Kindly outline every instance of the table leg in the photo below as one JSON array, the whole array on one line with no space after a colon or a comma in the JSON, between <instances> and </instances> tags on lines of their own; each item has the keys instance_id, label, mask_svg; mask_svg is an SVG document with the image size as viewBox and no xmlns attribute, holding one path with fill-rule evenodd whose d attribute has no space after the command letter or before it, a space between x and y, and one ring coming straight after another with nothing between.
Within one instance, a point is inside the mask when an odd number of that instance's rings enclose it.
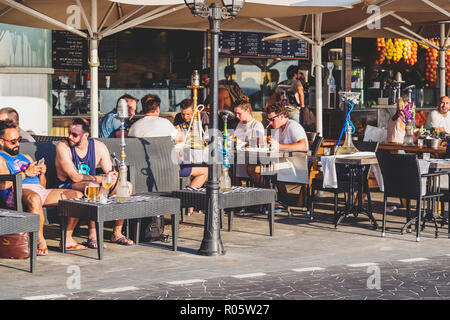
<instances>
[{"instance_id":1,"label":"table leg","mask_svg":"<svg viewBox=\"0 0 450 320\"><path fill-rule=\"evenodd\" d=\"M172 217L172 237L173 251L177 251L178 235L179 221L178 214L173 214Z\"/></svg>"},{"instance_id":2,"label":"table leg","mask_svg":"<svg viewBox=\"0 0 450 320\"><path fill-rule=\"evenodd\" d=\"M416 230L416 242L420 242L420 232L421 214L421 198L417 199L417 213Z\"/></svg>"},{"instance_id":3,"label":"table leg","mask_svg":"<svg viewBox=\"0 0 450 320\"><path fill-rule=\"evenodd\" d=\"M139 244L140 236L140 230L142 223L141 225L142 220L143 219L140 218L136 219L135 234L135 242L137 246Z\"/></svg>"},{"instance_id":4,"label":"table leg","mask_svg":"<svg viewBox=\"0 0 450 320\"><path fill-rule=\"evenodd\" d=\"M232 230L233 221L234 215L234 210L230 210L228 213L228 232L231 232Z\"/></svg>"},{"instance_id":5,"label":"table leg","mask_svg":"<svg viewBox=\"0 0 450 320\"><path fill-rule=\"evenodd\" d=\"M35 269L36 260L37 254L37 244L38 232L29 232L29 238L30 244L29 242L30 250L30 273L33 273Z\"/></svg>"},{"instance_id":6,"label":"table leg","mask_svg":"<svg viewBox=\"0 0 450 320\"><path fill-rule=\"evenodd\" d=\"M268 209L270 211L268 212L269 226L270 236L273 236L274 234L274 212L275 206L274 202L271 202Z\"/></svg>"},{"instance_id":7,"label":"table leg","mask_svg":"<svg viewBox=\"0 0 450 320\"><path fill-rule=\"evenodd\" d=\"M66 252L66 244L67 226L67 217L63 216L60 217L61 239L61 252L64 253Z\"/></svg>"},{"instance_id":8,"label":"table leg","mask_svg":"<svg viewBox=\"0 0 450 320\"><path fill-rule=\"evenodd\" d=\"M386 236L385 235L386 220L386 216L387 212L386 213L387 205L387 198L388 197L384 196L384 200L383 205L384 203L383 209L382 226L382 237Z\"/></svg>"},{"instance_id":9,"label":"table leg","mask_svg":"<svg viewBox=\"0 0 450 320\"><path fill-rule=\"evenodd\" d=\"M104 234L104 222L102 221L96 221L95 224L96 224L96 228L98 253L98 258L100 261L103 257L103 252Z\"/></svg>"}]
</instances>

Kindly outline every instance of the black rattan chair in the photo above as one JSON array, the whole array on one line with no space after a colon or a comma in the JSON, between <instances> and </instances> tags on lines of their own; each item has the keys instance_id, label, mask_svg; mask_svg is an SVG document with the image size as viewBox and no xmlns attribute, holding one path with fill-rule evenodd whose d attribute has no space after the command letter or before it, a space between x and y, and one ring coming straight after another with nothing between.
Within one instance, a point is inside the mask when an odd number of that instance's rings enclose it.
<instances>
[{"instance_id":1,"label":"black rattan chair","mask_svg":"<svg viewBox=\"0 0 450 320\"><path fill-rule=\"evenodd\" d=\"M382 227L382 236L385 237L386 221L386 213L387 197L407 198L407 222L401 230L401 234L414 223L416 224L416 242L420 241L420 225L421 221L425 216L427 210L422 210L422 206L426 201L433 198L438 199L445 195L440 192L422 192L422 178L432 177L443 174L438 172L436 173L421 174L416 154L398 154L378 153L377 156L383 178L384 186L384 205ZM412 218L409 204L411 200L416 200L416 214ZM438 229L436 220L434 218L435 230L435 234L437 237Z\"/></svg>"}]
</instances>

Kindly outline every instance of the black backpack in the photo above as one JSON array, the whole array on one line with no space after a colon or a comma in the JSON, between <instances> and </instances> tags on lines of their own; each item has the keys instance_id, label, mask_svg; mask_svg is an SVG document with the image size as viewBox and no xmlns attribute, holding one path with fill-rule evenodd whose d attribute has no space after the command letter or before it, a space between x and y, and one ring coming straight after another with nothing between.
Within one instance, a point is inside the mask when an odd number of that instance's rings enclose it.
<instances>
[{"instance_id":1,"label":"black backpack","mask_svg":"<svg viewBox=\"0 0 450 320\"><path fill-rule=\"evenodd\" d=\"M145 242L161 241L166 242L168 241L169 235L164 234L164 230L165 224L164 216L157 216L153 217L147 218L142 219L142 225L140 237Z\"/></svg>"}]
</instances>

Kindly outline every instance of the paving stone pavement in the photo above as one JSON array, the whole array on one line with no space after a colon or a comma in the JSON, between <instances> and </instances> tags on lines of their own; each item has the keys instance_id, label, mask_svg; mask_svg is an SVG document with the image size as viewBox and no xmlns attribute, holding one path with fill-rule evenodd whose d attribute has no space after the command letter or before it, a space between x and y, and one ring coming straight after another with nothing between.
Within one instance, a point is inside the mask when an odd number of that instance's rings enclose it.
<instances>
[{"instance_id":1,"label":"paving stone pavement","mask_svg":"<svg viewBox=\"0 0 450 320\"><path fill-rule=\"evenodd\" d=\"M249 275L245 277L219 277L196 282L180 284L163 283L127 288L116 288L117 292L83 291L65 295L53 300L202 300L407 300L450 299L450 256L439 256L420 261L413 261L409 262L397 261L378 263L371 266L335 266L312 271L294 270ZM374 278L378 271L379 277L379 282Z\"/></svg>"},{"instance_id":2,"label":"paving stone pavement","mask_svg":"<svg viewBox=\"0 0 450 320\"><path fill-rule=\"evenodd\" d=\"M402 210L388 216L388 227L386 237L382 238L380 230L374 230L366 216L348 217L336 230L333 225L333 198L327 195L318 203L314 221L310 221L307 215L299 213L290 218L285 211L275 215L275 234L270 237L267 215L249 213L235 218L232 232L226 232L227 222L225 218L221 238L226 252L224 256L208 257L197 255L203 236L204 215L197 213L189 217L180 226L178 252L171 251L171 243L156 243L129 247L113 244L107 241L103 260L97 260L97 250L88 250L63 254L59 252L59 234L57 226L47 226L45 232L49 247L49 256L37 258L36 273L28 273L29 260L0 259L0 300L42 299L64 299L77 300L104 299L193 300L247 300L282 301L327 299L338 300L383 299L448 299L450 294L448 275L450 258L450 240L447 236L447 226L440 228L439 238L435 239L433 225L429 223L421 236L421 241L416 243L414 234L399 234L400 227L405 220L405 214ZM380 268L381 290L367 288L367 281L373 274L367 273L370 263L376 263ZM375 220L381 222L381 193L374 194L375 206ZM80 242L86 240L87 231L84 226L75 239ZM105 230L105 240L111 236L111 228ZM398 205L398 199L392 199L392 203ZM165 231L170 233L171 227L167 226ZM304 271L312 267L316 271Z\"/></svg>"}]
</instances>

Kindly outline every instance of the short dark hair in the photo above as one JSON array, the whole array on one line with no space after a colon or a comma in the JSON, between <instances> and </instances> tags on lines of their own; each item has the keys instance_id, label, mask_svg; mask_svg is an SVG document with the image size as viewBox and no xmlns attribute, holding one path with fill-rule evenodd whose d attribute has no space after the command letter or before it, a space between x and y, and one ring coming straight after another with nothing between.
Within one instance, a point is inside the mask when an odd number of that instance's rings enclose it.
<instances>
[{"instance_id":1,"label":"short dark hair","mask_svg":"<svg viewBox=\"0 0 450 320\"><path fill-rule=\"evenodd\" d=\"M83 132L90 132L90 126L88 120L81 118L74 118L72 121L72 125L81 125L82 127Z\"/></svg>"},{"instance_id":2,"label":"short dark hair","mask_svg":"<svg viewBox=\"0 0 450 320\"><path fill-rule=\"evenodd\" d=\"M19 122L19 115L18 113L14 108L10 107L5 107L1 109L0 110L0 114L7 114L7 118L14 121L18 126Z\"/></svg>"},{"instance_id":3,"label":"short dark hair","mask_svg":"<svg viewBox=\"0 0 450 320\"><path fill-rule=\"evenodd\" d=\"M266 113L267 115L273 112L274 113L277 115L283 115L286 117L290 116L289 115L287 108L280 103L277 102L273 104L268 106L266 109Z\"/></svg>"},{"instance_id":4,"label":"short dark hair","mask_svg":"<svg viewBox=\"0 0 450 320\"><path fill-rule=\"evenodd\" d=\"M226 66L224 70L225 77L227 75L232 75L236 74L236 70L235 70L234 66L230 65L231 66Z\"/></svg>"},{"instance_id":5,"label":"short dark hair","mask_svg":"<svg viewBox=\"0 0 450 320\"><path fill-rule=\"evenodd\" d=\"M299 71L299 67L295 65L290 65L292 66L289 66L286 72L287 77L289 80L293 78L298 72Z\"/></svg>"},{"instance_id":6,"label":"short dark hair","mask_svg":"<svg viewBox=\"0 0 450 320\"><path fill-rule=\"evenodd\" d=\"M141 102L144 114L145 113L157 111L155 110L159 107L160 107L161 100L158 95L152 94L146 94L141 100Z\"/></svg>"},{"instance_id":7,"label":"short dark hair","mask_svg":"<svg viewBox=\"0 0 450 320\"><path fill-rule=\"evenodd\" d=\"M0 121L0 136L3 137L6 129L17 128L17 126L12 120L8 119L6 120Z\"/></svg>"},{"instance_id":8,"label":"short dark hair","mask_svg":"<svg viewBox=\"0 0 450 320\"><path fill-rule=\"evenodd\" d=\"M133 96L129 94L125 93L127 94L125 94L118 98L117 103L116 101L116 106L117 106L119 101L122 99L128 99L135 100L136 102L136 104L139 100Z\"/></svg>"},{"instance_id":9,"label":"short dark hair","mask_svg":"<svg viewBox=\"0 0 450 320\"><path fill-rule=\"evenodd\" d=\"M191 107L193 107L194 102L193 99L187 98L185 99L183 99L180 104L180 109L183 110L187 109Z\"/></svg>"}]
</instances>

